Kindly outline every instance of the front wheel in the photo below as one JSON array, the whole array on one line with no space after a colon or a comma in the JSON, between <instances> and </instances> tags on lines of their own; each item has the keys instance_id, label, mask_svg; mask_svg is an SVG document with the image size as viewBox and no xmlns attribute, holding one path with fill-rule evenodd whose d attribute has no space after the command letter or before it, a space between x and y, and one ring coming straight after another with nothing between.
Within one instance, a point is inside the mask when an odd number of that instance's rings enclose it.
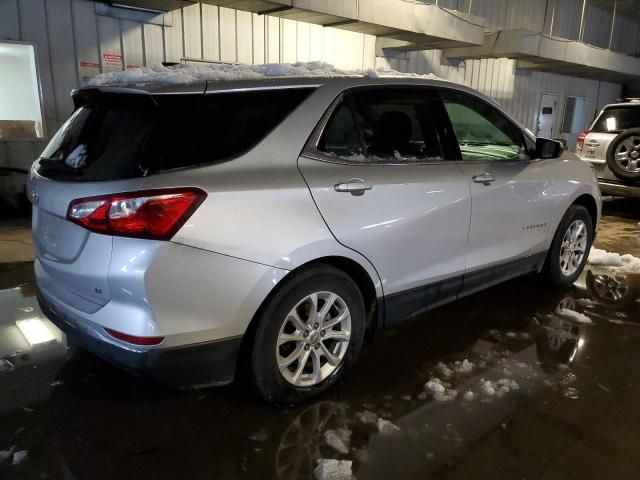
<instances>
[{"instance_id":1,"label":"front wheel","mask_svg":"<svg viewBox=\"0 0 640 480\"><path fill-rule=\"evenodd\" d=\"M292 276L275 294L257 320L250 351L249 379L257 394L268 402L280 405L291 405L318 395L328 389L343 377L347 369L355 360L362 346L365 330L365 311L363 298L355 282L342 271L323 265L317 265Z\"/></svg>"},{"instance_id":2,"label":"front wheel","mask_svg":"<svg viewBox=\"0 0 640 480\"><path fill-rule=\"evenodd\" d=\"M586 208L580 205L573 205L568 210L559 225L548 253L544 269L545 274L552 284L563 287L571 286L577 279L586 265L589 253L592 245L594 228L593 221L589 212Z\"/></svg>"}]
</instances>

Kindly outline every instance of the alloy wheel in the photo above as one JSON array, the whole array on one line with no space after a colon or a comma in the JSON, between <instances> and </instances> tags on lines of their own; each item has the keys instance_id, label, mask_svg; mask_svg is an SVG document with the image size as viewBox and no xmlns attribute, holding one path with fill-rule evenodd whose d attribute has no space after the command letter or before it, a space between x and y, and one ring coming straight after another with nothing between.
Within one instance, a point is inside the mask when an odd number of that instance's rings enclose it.
<instances>
[{"instance_id":1,"label":"alloy wheel","mask_svg":"<svg viewBox=\"0 0 640 480\"><path fill-rule=\"evenodd\" d=\"M351 315L346 303L339 295L326 291L311 293L298 303L287 315L279 331L276 347L276 359L279 370L286 381L298 387L309 387L319 384L337 370L344 358L349 346L351 335Z\"/></svg>"},{"instance_id":2,"label":"alloy wheel","mask_svg":"<svg viewBox=\"0 0 640 480\"><path fill-rule=\"evenodd\" d=\"M583 261L586 251L588 237L587 234L587 226L583 220L575 220L569 227L562 241L560 255L560 268L563 275L569 277L577 271Z\"/></svg>"},{"instance_id":3,"label":"alloy wheel","mask_svg":"<svg viewBox=\"0 0 640 480\"><path fill-rule=\"evenodd\" d=\"M640 173L640 137L636 136L631 136L620 143L615 150L615 160L620 167L626 171L632 173Z\"/></svg>"}]
</instances>

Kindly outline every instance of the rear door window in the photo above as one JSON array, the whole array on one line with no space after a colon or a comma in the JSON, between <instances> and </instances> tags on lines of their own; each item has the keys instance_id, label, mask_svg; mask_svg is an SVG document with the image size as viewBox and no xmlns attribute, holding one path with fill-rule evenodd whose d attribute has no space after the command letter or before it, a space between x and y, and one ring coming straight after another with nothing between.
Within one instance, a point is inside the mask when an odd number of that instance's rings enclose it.
<instances>
[{"instance_id":1,"label":"rear door window","mask_svg":"<svg viewBox=\"0 0 640 480\"><path fill-rule=\"evenodd\" d=\"M228 160L247 152L262 140L278 125L309 95L312 88L220 93L192 95L182 94L160 96L99 94L85 100L53 138L44 151L36 166L38 173L48 178L70 181L105 181L142 177L158 172L213 163Z\"/></svg>"},{"instance_id":2,"label":"rear door window","mask_svg":"<svg viewBox=\"0 0 640 480\"><path fill-rule=\"evenodd\" d=\"M638 106L629 106L608 108L603 111L596 121L591 131L598 133L618 133L631 128L640 128L640 105Z\"/></svg>"},{"instance_id":3,"label":"rear door window","mask_svg":"<svg viewBox=\"0 0 640 480\"><path fill-rule=\"evenodd\" d=\"M443 154L437 122L438 115L442 115L444 111L439 98L432 96L427 89L396 89L387 88L356 91L345 94L342 103L337 107L329 121L319 144L319 150L330 156L338 157L342 160L375 163L400 163L443 160Z\"/></svg>"}]
</instances>

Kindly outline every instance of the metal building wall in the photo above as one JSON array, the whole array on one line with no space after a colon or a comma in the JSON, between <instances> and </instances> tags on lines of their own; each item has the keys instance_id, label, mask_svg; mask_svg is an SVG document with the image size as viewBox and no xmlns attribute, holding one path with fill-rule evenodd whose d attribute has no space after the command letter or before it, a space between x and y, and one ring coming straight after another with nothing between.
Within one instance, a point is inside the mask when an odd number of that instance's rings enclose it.
<instances>
[{"instance_id":1,"label":"metal building wall","mask_svg":"<svg viewBox=\"0 0 640 480\"><path fill-rule=\"evenodd\" d=\"M163 15L158 15L112 8L86 0L0 0L0 39L26 41L35 43L40 78L47 136L52 136L73 110L69 92L84 83L87 78L101 72L154 64L163 61L179 62L182 57L250 63L287 62L322 60L346 69L365 69L375 66L375 37L362 34L197 3ZM26 168L43 149L46 141L0 141L0 165ZM109 15L97 14L95 8Z\"/></svg>"},{"instance_id":2,"label":"metal building wall","mask_svg":"<svg viewBox=\"0 0 640 480\"><path fill-rule=\"evenodd\" d=\"M390 64L403 71L430 72L477 88L500 101L526 126L534 130L541 93L558 93L562 107L567 95L585 96L588 101L583 125L589 123L598 107L615 99L620 93L620 85L535 72L514 72L514 62L506 59L490 60L470 60L458 66L441 65L439 51L415 52L402 59L375 59L375 37L225 8L195 3L164 15L141 14L110 9L110 16L96 15L96 7L104 12L108 7L86 0L1 0L0 5L0 38L33 42L36 46L43 96L46 133L53 134L71 111L70 90L83 83L83 79L99 72L167 61L178 61L183 57L251 63L323 60L343 68L365 68ZM453 8L486 18L488 29L514 28L543 29L547 33L568 38L578 38L583 0L434 0L443 8ZM619 18L613 37L601 27L607 13L591 7L586 12L584 38L602 44L611 41L614 48L627 53L638 51L638 22ZM26 168L43 147L45 142L3 141L0 145L0 164Z\"/></svg>"},{"instance_id":3,"label":"metal building wall","mask_svg":"<svg viewBox=\"0 0 640 480\"><path fill-rule=\"evenodd\" d=\"M585 97L585 105L581 128L587 128L593 120L596 114L604 105L614 102L621 94L620 84L533 71L516 69L516 61L504 58L500 59L488 59L468 60L457 65L453 65L442 59L441 51L431 51L412 52L405 56L390 58L378 57L377 67L390 68L402 71L422 73L433 73L443 78L470 86L501 103L522 125L536 133L539 108L543 94L557 94L556 120L552 137L565 139L569 148L573 150L578 134L560 134L566 96Z\"/></svg>"}]
</instances>

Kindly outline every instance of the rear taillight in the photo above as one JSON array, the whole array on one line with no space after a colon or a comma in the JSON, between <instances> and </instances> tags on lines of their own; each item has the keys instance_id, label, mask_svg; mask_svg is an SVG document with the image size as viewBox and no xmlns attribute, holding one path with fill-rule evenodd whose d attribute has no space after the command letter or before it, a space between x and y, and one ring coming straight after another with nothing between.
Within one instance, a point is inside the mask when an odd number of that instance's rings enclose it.
<instances>
[{"instance_id":1,"label":"rear taillight","mask_svg":"<svg viewBox=\"0 0 640 480\"><path fill-rule=\"evenodd\" d=\"M576 146L577 150L581 151L583 150L584 142L587 136L590 132L590 130L584 130L579 133Z\"/></svg>"},{"instance_id":2,"label":"rear taillight","mask_svg":"<svg viewBox=\"0 0 640 480\"><path fill-rule=\"evenodd\" d=\"M111 336L119 340L132 344L144 346L154 346L160 344L165 338L160 336L154 337L143 337L135 336L123 333L109 328L105 328L105 331Z\"/></svg>"},{"instance_id":3,"label":"rear taillight","mask_svg":"<svg viewBox=\"0 0 640 480\"><path fill-rule=\"evenodd\" d=\"M173 188L175 189L152 190L76 199L70 203L67 214L67 219L91 231L109 235L162 240L169 240L194 212L208 195L203 191L196 188Z\"/></svg>"}]
</instances>

